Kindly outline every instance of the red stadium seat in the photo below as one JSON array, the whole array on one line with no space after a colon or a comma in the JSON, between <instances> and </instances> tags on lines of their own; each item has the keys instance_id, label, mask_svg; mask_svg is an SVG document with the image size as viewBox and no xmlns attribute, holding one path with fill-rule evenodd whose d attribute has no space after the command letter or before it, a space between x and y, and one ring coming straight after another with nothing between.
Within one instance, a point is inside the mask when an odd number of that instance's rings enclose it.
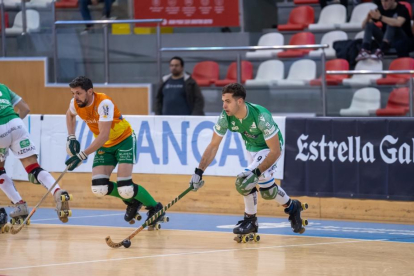
<instances>
[{"instance_id":1,"label":"red stadium seat","mask_svg":"<svg viewBox=\"0 0 414 276\"><path fill-rule=\"evenodd\" d=\"M385 77L386 78L380 78L375 82L379 85L390 85L403 84L407 82L411 75L407 74L390 74ZM399 58L392 61L389 67L389 70L414 70L414 59L412 58L407 57L403 58Z\"/></svg>"},{"instance_id":2,"label":"red stadium seat","mask_svg":"<svg viewBox=\"0 0 414 276\"><path fill-rule=\"evenodd\" d=\"M59 2L55 2L55 7L58 8L77 8L78 6L78 0L60 0Z\"/></svg>"},{"instance_id":3,"label":"red stadium seat","mask_svg":"<svg viewBox=\"0 0 414 276\"><path fill-rule=\"evenodd\" d=\"M287 24L279 25L278 28L279 31L295 31L303 30L309 26L309 24L315 23L314 22L314 11L312 7L308 6L299 6L301 7L297 7L292 10L289 16L288 22Z\"/></svg>"},{"instance_id":4,"label":"red stadium seat","mask_svg":"<svg viewBox=\"0 0 414 276\"><path fill-rule=\"evenodd\" d=\"M294 0L294 4L296 5L311 4L319 4L319 0Z\"/></svg>"},{"instance_id":5,"label":"red stadium seat","mask_svg":"<svg viewBox=\"0 0 414 276\"><path fill-rule=\"evenodd\" d=\"M11 27L9 25L9 15L6 11L4 14L5 14L5 22L6 28L7 28ZM0 18L0 31L2 26L1 25L1 15Z\"/></svg>"},{"instance_id":6,"label":"red stadium seat","mask_svg":"<svg viewBox=\"0 0 414 276\"><path fill-rule=\"evenodd\" d=\"M231 63L227 71L226 79L221 80L217 80L215 83L216 86L224 86L231 83L237 82L237 64L238 63L235 62ZM241 75L242 79L242 83L245 83L246 80L254 78L253 77L253 67L250 61L242 61L242 70Z\"/></svg>"},{"instance_id":7,"label":"red stadium seat","mask_svg":"<svg viewBox=\"0 0 414 276\"><path fill-rule=\"evenodd\" d=\"M217 62L211 61L203 61L205 62L200 62L196 64L193 70L192 78L196 81L199 86L209 86L219 79L219 66Z\"/></svg>"},{"instance_id":8,"label":"red stadium seat","mask_svg":"<svg viewBox=\"0 0 414 276\"><path fill-rule=\"evenodd\" d=\"M349 70L349 64L347 60L343 59L335 59L326 62L326 71L335 70ZM343 79L350 77L348 75L344 75L340 74L342 75L326 75L326 81L328 85L338 85L342 83ZM321 84L321 76L317 79L311 80L310 83L311 86L320 86Z\"/></svg>"},{"instance_id":9,"label":"red stadium seat","mask_svg":"<svg viewBox=\"0 0 414 276\"><path fill-rule=\"evenodd\" d=\"M405 116L409 111L409 89L405 87L406 88L401 88L395 89L390 93L386 107L382 109L378 109L376 112L377 117L378 116Z\"/></svg>"},{"instance_id":10,"label":"red stadium seat","mask_svg":"<svg viewBox=\"0 0 414 276\"><path fill-rule=\"evenodd\" d=\"M315 38L313 34L309 32L302 32L296 34L292 36L290 40L289 45L298 45L315 44ZM293 49L291 50L287 50L279 53L276 55L280 58L301 57L308 54L312 49L308 49L304 50L300 49Z\"/></svg>"}]
</instances>

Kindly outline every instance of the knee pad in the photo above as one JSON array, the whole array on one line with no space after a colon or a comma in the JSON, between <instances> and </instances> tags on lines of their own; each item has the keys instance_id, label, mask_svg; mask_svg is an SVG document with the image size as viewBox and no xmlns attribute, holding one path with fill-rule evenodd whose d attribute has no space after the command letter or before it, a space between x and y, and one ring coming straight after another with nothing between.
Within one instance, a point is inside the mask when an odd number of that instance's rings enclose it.
<instances>
[{"instance_id":1,"label":"knee pad","mask_svg":"<svg viewBox=\"0 0 414 276\"><path fill-rule=\"evenodd\" d=\"M271 200L276 198L278 190L278 186L275 184L272 185L272 186L265 188L261 188L259 189L261 194L262 198L266 200Z\"/></svg>"},{"instance_id":2,"label":"knee pad","mask_svg":"<svg viewBox=\"0 0 414 276\"><path fill-rule=\"evenodd\" d=\"M37 167L35 168L28 173L28 178L31 183L36 184L41 184L39 180L38 181L38 176L40 172L44 170L40 167Z\"/></svg>"},{"instance_id":3,"label":"knee pad","mask_svg":"<svg viewBox=\"0 0 414 276\"><path fill-rule=\"evenodd\" d=\"M122 180L117 182L118 186L118 192L121 197L125 199L129 199L133 197L137 194L138 190L138 186L132 182L132 179L128 179L130 180Z\"/></svg>"},{"instance_id":4,"label":"knee pad","mask_svg":"<svg viewBox=\"0 0 414 276\"><path fill-rule=\"evenodd\" d=\"M113 183L107 178L99 178L97 179L93 179L91 188L92 192L95 196L99 198L109 194L112 192L113 188Z\"/></svg>"}]
</instances>

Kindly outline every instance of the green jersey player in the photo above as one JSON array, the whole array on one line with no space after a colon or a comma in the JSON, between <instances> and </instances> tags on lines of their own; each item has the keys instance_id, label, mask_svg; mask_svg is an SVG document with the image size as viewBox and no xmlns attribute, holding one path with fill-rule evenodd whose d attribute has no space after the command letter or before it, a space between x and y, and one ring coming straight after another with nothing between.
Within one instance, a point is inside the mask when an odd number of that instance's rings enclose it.
<instances>
[{"instance_id":1,"label":"green jersey player","mask_svg":"<svg viewBox=\"0 0 414 276\"><path fill-rule=\"evenodd\" d=\"M29 107L23 99L4 85L0 83L0 184L0 188L11 201L14 205L14 209L11 211L12 223L16 222L21 223L28 214L27 204L22 199L15 187L12 180L6 173L4 166L10 149L21 162L29 176L29 181L36 184L42 184L47 190L56 182L51 174L40 167L37 160L37 150L28 133L22 120L30 111ZM56 202L56 208L59 218L63 222L67 222L70 215L69 205L67 201L71 196L57 184L51 192ZM64 211L65 215L61 216L60 211ZM15 112L14 107L18 109L18 113Z\"/></svg>"},{"instance_id":2,"label":"green jersey player","mask_svg":"<svg viewBox=\"0 0 414 276\"><path fill-rule=\"evenodd\" d=\"M222 91L223 110L214 128L213 136L203 155L198 167L191 179L190 183L196 192L203 184L202 174L212 161L216 154L223 137L228 130L234 132L239 132L245 142L250 164L244 171L237 175L236 182L236 190L244 197L245 207L245 212L244 219L238 223L233 232L238 235L235 239L239 242L241 241L245 242L249 239L257 239L256 234L258 230L258 225L256 216L257 210L257 183L262 198L266 200L275 200L280 204L285 207L285 213L289 214L289 218L293 231L297 233L303 233L305 229L302 225L302 220L300 217L300 212L307 207L297 200L290 199L286 192L276 184L273 176L277 168L277 162L283 149L284 142L282 134L277 125L274 121L270 112L264 107L254 104L245 101L246 92L243 86L237 83L233 83L224 87ZM251 233L255 235L246 235Z\"/></svg>"}]
</instances>

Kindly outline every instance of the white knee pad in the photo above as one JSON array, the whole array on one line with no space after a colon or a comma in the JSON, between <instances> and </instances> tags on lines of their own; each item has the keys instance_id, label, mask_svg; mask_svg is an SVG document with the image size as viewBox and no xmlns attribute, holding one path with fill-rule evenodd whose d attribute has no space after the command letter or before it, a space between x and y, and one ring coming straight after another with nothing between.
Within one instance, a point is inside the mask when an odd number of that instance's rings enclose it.
<instances>
[{"instance_id":1,"label":"white knee pad","mask_svg":"<svg viewBox=\"0 0 414 276\"><path fill-rule=\"evenodd\" d=\"M117 189L120 196L125 199L129 199L133 197L134 195L134 188L131 184L130 186L126 186L118 187Z\"/></svg>"},{"instance_id":2,"label":"white knee pad","mask_svg":"<svg viewBox=\"0 0 414 276\"><path fill-rule=\"evenodd\" d=\"M108 194L108 186L106 185L93 185L95 186L91 186L92 193L98 198L103 197Z\"/></svg>"}]
</instances>

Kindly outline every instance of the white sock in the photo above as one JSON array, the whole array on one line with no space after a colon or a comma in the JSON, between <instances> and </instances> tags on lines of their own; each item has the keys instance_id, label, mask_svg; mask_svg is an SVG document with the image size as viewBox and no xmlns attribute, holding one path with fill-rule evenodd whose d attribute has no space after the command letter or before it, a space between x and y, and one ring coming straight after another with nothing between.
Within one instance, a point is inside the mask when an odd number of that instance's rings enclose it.
<instances>
[{"instance_id":1,"label":"white sock","mask_svg":"<svg viewBox=\"0 0 414 276\"><path fill-rule=\"evenodd\" d=\"M0 176L0 187L1 189L11 201L15 204L21 200L22 200L21 196L20 195L16 189L12 180L7 174L3 174L1 175Z\"/></svg>"},{"instance_id":2,"label":"white sock","mask_svg":"<svg viewBox=\"0 0 414 276\"><path fill-rule=\"evenodd\" d=\"M255 192L244 197L245 207L245 213L250 215L258 213L257 212L257 202L258 198L257 196L257 192Z\"/></svg>"},{"instance_id":3,"label":"white sock","mask_svg":"<svg viewBox=\"0 0 414 276\"><path fill-rule=\"evenodd\" d=\"M49 190L55 182L56 181L50 173L44 170L40 171L37 178L40 183L47 189ZM60 188L59 184L58 183L51 192L52 196L58 188L59 190Z\"/></svg>"},{"instance_id":4,"label":"white sock","mask_svg":"<svg viewBox=\"0 0 414 276\"><path fill-rule=\"evenodd\" d=\"M290 198L284 190L279 186L278 187L278 192L276 197L276 201L281 205L282 205L286 204L289 200Z\"/></svg>"}]
</instances>

